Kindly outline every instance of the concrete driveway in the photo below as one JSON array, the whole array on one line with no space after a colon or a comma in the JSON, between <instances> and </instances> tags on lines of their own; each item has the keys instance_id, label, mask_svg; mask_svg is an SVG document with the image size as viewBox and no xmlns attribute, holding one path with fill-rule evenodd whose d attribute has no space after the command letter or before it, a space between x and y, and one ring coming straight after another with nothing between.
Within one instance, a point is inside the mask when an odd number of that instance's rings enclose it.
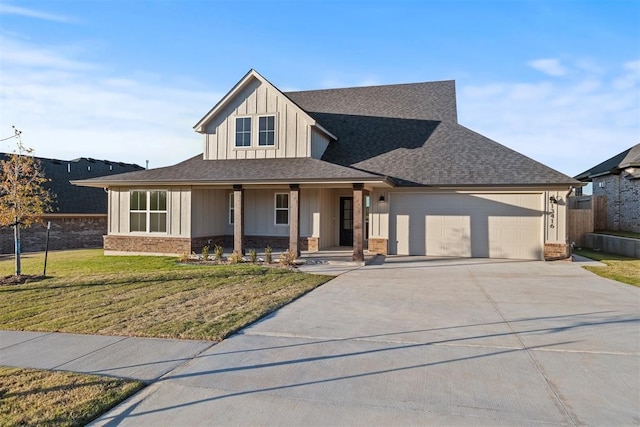
<instances>
[{"instance_id":1,"label":"concrete driveway","mask_svg":"<svg viewBox=\"0 0 640 427\"><path fill-rule=\"evenodd\" d=\"M426 425L542 425L639 425L640 419L640 289L600 278L568 262L527 262L483 260L433 260L397 257L348 272L200 355L170 373L99 420L97 425Z\"/></svg>"}]
</instances>

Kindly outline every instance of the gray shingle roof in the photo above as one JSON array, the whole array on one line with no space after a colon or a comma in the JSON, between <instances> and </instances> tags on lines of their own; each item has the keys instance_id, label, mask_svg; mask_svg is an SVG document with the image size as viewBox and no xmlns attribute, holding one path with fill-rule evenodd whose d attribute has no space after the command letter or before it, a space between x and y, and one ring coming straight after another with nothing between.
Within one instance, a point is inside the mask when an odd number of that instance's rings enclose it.
<instances>
[{"instance_id":1,"label":"gray shingle roof","mask_svg":"<svg viewBox=\"0 0 640 427\"><path fill-rule=\"evenodd\" d=\"M79 187L71 184L69 180L80 180L108 175L114 175L136 170L143 170L141 166L134 164L130 164L85 158L80 158L68 161L44 158L37 158L41 163L45 177L51 180L44 186L56 194L53 213L66 214L107 214L108 196L102 188L95 188ZM0 153L0 160L4 160L7 153Z\"/></svg>"},{"instance_id":2,"label":"gray shingle roof","mask_svg":"<svg viewBox=\"0 0 640 427\"><path fill-rule=\"evenodd\" d=\"M591 177L609 173L618 173L622 169L630 167L640 167L640 143L628 149L585 171L575 176L575 179L582 181L591 181Z\"/></svg>"},{"instance_id":3,"label":"gray shingle roof","mask_svg":"<svg viewBox=\"0 0 640 427\"><path fill-rule=\"evenodd\" d=\"M314 113L325 113L366 116L447 121L457 122L457 113L455 87L455 81L418 83L390 85L290 92L284 94L315 118Z\"/></svg>"},{"instance_id":4,"label":"gray shingle roof","mask_svg":"<svg viewBox=\"0 0 640 427\"><path fill-rule=\"evenodd\" d=\"M312 158L287 158L265 159L227 160L204 160L201 154L173 166L127 173L114 176L108 176L100 178L85 180L82 184L111 184L120 182L139 183L222 183L275 182L290 183L316 181L382 181L385 177L374 174Z\"/></svg>"},{"instance_id":5,"label":"gray shingle roof","mask_svg":"<svg viewBox=\"0 0 640 427\"><path fill-rule=\"evenodd\" d=\"M478 186L515 185L579 184L576 180L457 124L455 81L434 82L307 91L284 93L288 98L308 113L324 128L337 137L337 141L332 141L320 161L312 159L204 160L199 155L175 166L105 178L112 183L134 180L138 182L242 182L264 180L283 180L296 181L337 179L354 180L372 179L387 176L399 185Z\"/></svg>"}]
</instances>

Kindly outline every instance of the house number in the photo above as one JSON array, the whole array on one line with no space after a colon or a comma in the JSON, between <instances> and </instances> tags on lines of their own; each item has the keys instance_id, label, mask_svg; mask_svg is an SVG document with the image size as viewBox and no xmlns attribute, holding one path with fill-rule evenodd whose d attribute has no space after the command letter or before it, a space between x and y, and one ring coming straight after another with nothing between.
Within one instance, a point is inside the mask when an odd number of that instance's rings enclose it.
<instances>
[{"instance_id":1,"label":"house number","mask_svg":"<svg viewBox=\"0 0 640 427\"><path fill-rule=\"evenodd\" d=\"M554 205L552 202L550 206L551 211L549 216L550 218L550 228L553 229L555 228L554 222L555 212Z\"/></svg>"}]
</instances>

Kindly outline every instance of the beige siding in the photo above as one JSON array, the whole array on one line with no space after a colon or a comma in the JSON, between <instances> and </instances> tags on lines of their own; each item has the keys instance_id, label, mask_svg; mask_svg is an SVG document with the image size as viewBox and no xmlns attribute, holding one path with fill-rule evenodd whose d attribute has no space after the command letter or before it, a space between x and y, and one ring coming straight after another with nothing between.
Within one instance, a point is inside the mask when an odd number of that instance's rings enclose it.
<instances>
[{"instance_id":1,"label":"beige siding","mask_svg":"<svg viewBox=\"0 0 640 427\"><path fill-rule=\"evenodd\" d=\"M567 239L567 201L565 198L566 192L558 191L549 191L544 193L545 227L545 243L566 243ZM554 204L550 203L549 199L551 196L555 197L558 203Z\"/></svg>"},{"instance_id":2,"label":"beige siding","mask_svg":"<svg viewBox=\"0 0 640 427\"><path fill-rule=\"evenodd\" d=\"M389 239L389 193L382 191L375 191L371 193L371 206L369 218L369 236L367 237ZM379 202L380 196L385 196L385 202Z\"/></svg>"},{"instance_id":3,"label":"beige siding","mask_svg":"<svg viewBox=\"0 0 640 427\"><path fill-rule=\"evenodd\" d=\"M204 143L205 141L204 153L205 159L237 159L311 157L311 143L311 122L305 113L272 86L254 79L223 109L205 128ZM258 118L262 115L276 115L276 143L274 147L258 147ZM251 139L252 147L246 148L235 148L235 121L237 117L252 117L252 134Z\"/></svg>"},{"instance_id":4,"label":"beige siding","mask_svg":"<svg viewBox=\"0 0 640 427\"><path fill-rule=\"evenodd\" d=\"M227 232L229 201L229 192L225 190L205 189L194 189L192 195L192 207L191 218L193 237L209 236L216 235L223 235Z\"/></svg>"},{"instance_id":5,"label":"beige siding","mask_svg":"<svg viewBox=\"0 0 640 427\"><path fill-rule=\"evenodd\" d=\"M328 137L314 129L311 129L311 157L316 159L320 159L324 153L330 142Z\"/></svg>"},{"instance_id":6,"label":"beige siding","mask_svg":"<svg viewBox=\"0 0 640 427\"><path fill-rule=\"evenodd\" d=\"M329 189L322 189L320 192L320 240L319 245L321 249L336 246L337 225L338 221L336 215L338 214L337 197L335 190Z\"/></svg>"}]
</instances>

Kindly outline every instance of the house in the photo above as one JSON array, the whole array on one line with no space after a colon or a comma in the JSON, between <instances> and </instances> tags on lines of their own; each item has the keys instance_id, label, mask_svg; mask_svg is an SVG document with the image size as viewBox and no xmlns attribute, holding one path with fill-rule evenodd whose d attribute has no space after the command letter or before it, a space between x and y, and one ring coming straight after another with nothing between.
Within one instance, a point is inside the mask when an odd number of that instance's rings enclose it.
<instances>
[{"instance_id":1,"label":"house","mask_svg":"<svg viewBox=\"0 0 640 427\"><path fill-rule=\"evenodd\" d=\"M565 197L579 182L458 124L454 81L449 81L293 92L283 92L252 69L193 127L203 138L203 152L174 166L77 181L77 185L109 188L109 226L104 242L105 253L138 253L179 254L199 251L207 244L222 244L239 252L250 248L279 247L299 251L317 251L338 246L353 247L353 259L362 261L364 250L384 254L533 259L568 257Z\"/></svg>"},{"instance_id":2,"label":"house","mask_svg":"<svg viewBox=\"0 0 640 427\"><path fill-rule=\"evenodd\" d=\"M593 183L593 196L605 195L607 202L607 229L612 230L640 232L640 143L575 176L578 181Z\"/></svg>"},{"instance_id":3,"label":"house","mask_svg":"<svg viewBox=\"0 0 640 427\"><path fill-rule=\"evenodd\" d=\"M49 249L53 250L87 248L97 248L103 245L103 235L107 233L107 215L108 197L103 188L78 187L71 184L69 180L77 180L141 170L141 166L130 164L85 158L80 158L68 161L55 159L38 158L45 176L51 180L46 185L56 196L53 206L53 212L42 215L44 223L51 222ZM44 251L46 242L46 226L36 224L21 230L21 251L26 252ZM2 227L0 231L0 253L14 253L13 227ZM6 153L0 153L0 160L5 160Z\"/></svg>"}]
</instances>

